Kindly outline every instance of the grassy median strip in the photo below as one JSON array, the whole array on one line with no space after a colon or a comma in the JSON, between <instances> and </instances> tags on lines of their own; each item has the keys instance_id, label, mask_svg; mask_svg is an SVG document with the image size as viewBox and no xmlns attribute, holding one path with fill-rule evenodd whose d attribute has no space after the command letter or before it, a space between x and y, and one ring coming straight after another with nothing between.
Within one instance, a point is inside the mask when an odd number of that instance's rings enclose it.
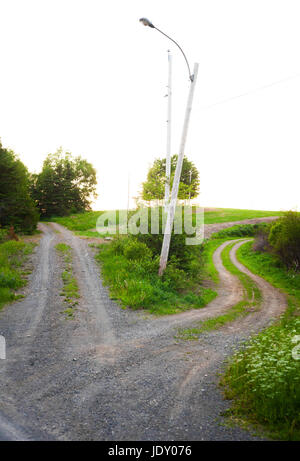
<instances>
[{"instance_id":1,"label":"grassy median strip","mask_svg":"<svg viewBox=\"0 0 300 461\"><path fill-rule=\"evenodd\" d=\"M29 254L31 254L35 246L33 243L25 243L21 241L15 241L11 240L0 244L0 311L4 305L8 303L23 297L23 295L15 293L19 289L27 284L26 276L30 272L22 270Z\"/></svg>"},{"instance_id":2,"label":"grassy median strip","mask_svg":"<svg viewBox=\"0 0 300 461\"><path fill-rule=\"evenodd\" d=\"M255 336L245 344L243 349L234 355L229 362L221 383L224 387L225 396L233 401L232 407L228 413L233 422L251 423L255 427L263 428L267 435L276 439L291 440L300 440L300 356L299 352L300 332L300 274L288 271L274 255L264 252L253 252L251 242L242 246L237 253L238 259L253 272L261 276L288 295L289 307L278 322Z\"/></svg>"},{"instance_id":3,"label":"grassy median strip","mask_svg":"<svg viewBox=\"0 0 300 461\"><path fill-rule=\"evenodd\" d=\"M225 247L221 254L222 261L225 268L234 275L238 277L244 289L244 295L242 300L228 310L225 314L205 320L199 323L197 327L184 329L180 329L177 336L178 339L191 340L197 340L201 333L217 329L222 327L227 323L232 322L241 316L245 316L258 309L261 302L261 293L257 286L249 276L241 272L231 261L230 256L230 252L232 248L237 242L233 242L233 243ZM210 241L214 242L215 240Z\"/></svg>"},{"instance_id":4,"label":"grassy median strip","mask_svg":"<svg viewBox=\"0 0 300 461\"><path fill-rule=\"evenodd\" d=\"M63 288L61 294L59 295L64 296L64 302L69 305L63 312L69 318L74 318L74 308L78 303L77 299L80 298L78 285L76 280L73 275L72 266L72 248L68 245L64 243L58 243L55 248L58 252L63 255L64 259L65 267L64 271L62 272Z\"/></svg>"}]
</instances>

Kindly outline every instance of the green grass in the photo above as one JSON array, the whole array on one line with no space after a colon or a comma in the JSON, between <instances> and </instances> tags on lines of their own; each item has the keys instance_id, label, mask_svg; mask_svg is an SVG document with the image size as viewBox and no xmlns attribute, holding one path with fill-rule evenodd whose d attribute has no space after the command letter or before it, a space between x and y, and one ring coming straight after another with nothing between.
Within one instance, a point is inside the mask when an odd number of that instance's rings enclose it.
<instances>
[{"instance_id":1,"label":"green grass","mask_svg":"<svg viewBox=\"0 0 300 461\"><path fill-rule=\"evenodd\" d=\"M23 295L19 295L15 292L22 286L26 285L26 279L24 276L28 274L28 272L23 271L22 267L27 260L28 256L32 252L35 245L32 243L25 243L21 241L7 241L7 242L0 244L0 310L8 303L20 298Z\"/></svg>"},{"instance_id":2,"label":"green grass","mask_svg":"<svg viewBox=\"0 0 300 461\"><path fill-rule=\"evenodd\" d=\"M216 292L209 288L202 287L199 275L195 278L174 266L171 261L163 277L158 276L159 257L152 257L146 245L140 242L134 242L128 237L117 240L108 245L100 245L96 260L100 263L102 276L105 284L109 286L111 298L117 300L124 308L129 307L133 309L144 309L156 315L163 315L179 313L194 308L202 308L216 296ZM198 247L195 259L193 263L200 266L200 250Z\"/></svg>"},{"instance_id":3,"label":"green grass","mask_svg":"<svg viewBox=\"0 0 300 461\"><path fill-rule=\"evenodd\" d=\"M75 232L78 236L79 235L90 237L98 237L100 233L91 231L91 229L96 229L97 218L107 211L90 211L88 212L80 213L65 217L52 217L51 220L60 224L66 227L70 230ZM106 232L100 235L106 236L110 233ZM117 221L118 224L118 218Z\"/></svg>"},{"instance_id":4,"label":"green grass","mask_svg":"<svg viewBox=\"0 0 300 461\"><path fill-rule=\"evenodd\" d=\"M261 230L267 228L268 224L264 223L261 223L257 224L249 224L237 225L218 231L218 232L211 235L211 239L227 239L247 237L253 237Z\"/></svg>"},{"instance_id":5,"label":"green grass","mask_svg":"<svg viewBox=\"0 0 300 461\"><path fill-rule=\"evenodd\" d=\"M58 252L63 255L65 264L65 269L62 273L63 287L62 292L59 294L64 297L64 302L69 306L63 311L69 319L74 317L74 308L78 303L77 299L80 297L78 284L76 279L73 275L72 266L72 248L68 245L64 243L58 243L55 247Z\"/></svg>"},{"instance_id":6,"label":"green grass","mask_svg":"<svg viewBox=\"0 0 300 461\"><path fill-rule=\"evenodd\" d=\"M283 215L283 212L277 211L248 210L240 209L233 209L227 208L219 209L220 208L213 210L205 212L205 224L219 223L235 221L239 221L247 219L259 218L264 217L279 216Z\"/></svg>"},{"instance_id":7,"label":"green grass","mask_svg":"<svg viewBox=\"0 0 300 461\"><path fill-rule=\"evenodd\" d=\"M291 304L295 306L295 309L299 309L300 303L300 272L287 271L284 266L277 257L265 252L256 252L252 251L252 243L250 242L240 248L237 253L238 260L254 273L262 277L270 283L287 294ZM290 310L287 313L289 316Z\"/></svg>"},{"instance_id":8,"label":"green grass","mask_svg":"<svg viewBox=\"0 0 300 461\"><path fill-rule=\"evenodd\" d=\"M96 232L91 232L91 229L95 229L97 220L105 211L90 211L88 212L80 213L65 217L54 217L50 219L64 226L70 230L75 231L80 235L91 237L96 237L100 234ZM280 212L253 210L227 209L218 209L205 211L205 224L220 223L255 218L274 216L280 216L284 213ZM109 235L109 233L104 233L100 235ZM117 214L116 222L119 222Z\"/></svg>"},{"instance_id":9,"label":"green grass","mask_svg":"<svg viewBox=\"0 0 300 461\"><path fill-rule=\"evenodd\" d=\"M284 440L300 440L300 360L295 360L292 353L296 345L293 341L296 335L300 335L300 274L288 272L275 256L267 253L253 252L251 242L242 246L238 251L238 259L253 272L261 276L288 295L289 307L278 322L254 337L246 343L243 349L231 358L221 382L224 387L226 397L234 400L229 414L233 420L242 419L262 428L271 437Z\"/></svg>"},{"instance_id":10,"label":"green grass","mask_svg":"<svg viewBox=\"0 0 300 461\"><path fill-rule=\"evenodd\" d=\"M193 328L179 329L177 337L178 339L191 340L198 340L201 333L218 329L228 323L232 322L238 318L238 317L245 316L258 309L261 302L261 293L254 281L247 275L241 272L231 261L230 256L230 252L232 248L237 242L234 242L225 247L221 254L222 262L224 266L229 272L238 277L244 289L243 299L235 305L230 308L225 314L208 319L197 324L199 325ZM210 258L212 264L212 254ZM215 243L215 240L210 241ZM214 248L211 244L211 249Z\"/></svg>"}]
</instances>

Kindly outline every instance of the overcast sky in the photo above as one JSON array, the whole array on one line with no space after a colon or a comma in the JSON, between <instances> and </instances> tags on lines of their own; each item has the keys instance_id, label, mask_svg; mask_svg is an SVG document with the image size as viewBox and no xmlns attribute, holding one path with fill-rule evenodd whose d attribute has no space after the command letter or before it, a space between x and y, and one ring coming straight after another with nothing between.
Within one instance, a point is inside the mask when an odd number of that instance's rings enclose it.
<instances>
[{"instance_id":1,"label":"overcast sky","mask_svg":"<svg viewBox=\"0 0 300 461\"><path fill-rule=\"evenodd\" d=\"M177 41L184 50L192 68L194 62L199 62L199 72L186 150L187 155L200 170L201 187L200 204L207 206L264 209L300 209L299 179L300 163L300 31L299 22L300 4L298 0L109 0L0 0L0 135L3 145L14 150L31 171L39 171L47 154L61 147L89 160L97 168L99 197L94 209L124 208L127 204L128 175L130 178L130 197L136 196L141 182L145 179L148 168L155 158L165 156L167 107L166 91L168 67L167 50L171 50L173 57L173 126L172 153L178 150L189 84L186 64L177 47L156 31L140 24L139 18L144 16Z\"/></svg>"}]
</instances>

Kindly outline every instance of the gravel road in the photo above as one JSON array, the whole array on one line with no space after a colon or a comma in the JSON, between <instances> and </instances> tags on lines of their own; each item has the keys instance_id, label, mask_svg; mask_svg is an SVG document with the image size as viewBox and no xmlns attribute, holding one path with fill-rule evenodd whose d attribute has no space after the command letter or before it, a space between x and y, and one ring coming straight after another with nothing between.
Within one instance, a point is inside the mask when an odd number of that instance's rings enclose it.
<instances>
[{"instance_id":1,"label":"gravel road","mask_svg":"<svg viewBox=\"0 0 300 461\"><path fill-rule=\"evenodd\" d=\"M25 298L6 307L0 314L0 332L7 340L7 360L0 360L1 401L0 406L0 440L255 440L254 436L242 429L225 427L221 413L230 406L228 401L224 401L217 385L219 373L225 358L252 333L260 330L285 309L286 301L276 289L250 272L236 261L235 252L240 243L236 244L231 252L232 261L259 285L263 295L262 309L215 332L203 334L199 341L182 341L174 338L178 327L192 325L199 320L220 314L242 298L242 288L238 280L223 268L220 256L222 249L231 242L226 242L215 252L214 261L220 275L219 296L205 308L156 319L147 313L124 310L110 300L99 276L99 269L94 260L94 250L88 247L88 243L57 224L40 225L43 236L33 256L34 271L31 275ZM74 320L65 320L63 299L59 296L62 286L61 274L64 262L53 247L59 242L68 243L73 249L73 271L79 283L80 301Z\"/></svg>"}]
</instances>

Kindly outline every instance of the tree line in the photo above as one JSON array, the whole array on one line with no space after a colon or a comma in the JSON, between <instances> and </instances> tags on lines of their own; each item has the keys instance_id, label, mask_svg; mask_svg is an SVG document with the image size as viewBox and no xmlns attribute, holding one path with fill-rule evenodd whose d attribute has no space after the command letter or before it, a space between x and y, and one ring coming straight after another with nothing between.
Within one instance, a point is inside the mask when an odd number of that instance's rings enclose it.
<instances>
[{"instance_id":1,"label":"tree line","mask_svg":"<svg viewBox=\"0 0 300 461\"><path fill-rule=\"evenodd\" d=\"M12 150L4 148L0 140L0 227L5 228L12 225L18 231L29 233L35 230L40 217L62 216L90 209L92 199L96 197L96 171L93 165L79 156L75 157L59 148L56 153L48 155L43 164L42 171L38 174L31 174L26 167Z\"/></svg>"},{"instance_id":2,"label":"tree line","mask_svg":"<svg viewBox=\"0 0 300 461\"><path fill-rule=\"evenodd\" d=\"M32 233L35 229L40 218L49 218L53 216L65 216L75 213L83 212L91 209L92 200L97 197L96 190L97 181L96 171L92 164L80 156L75 157L69 152L64 152L61 147L53 154L49 153L43 163L42 171L38 174L30 173L27 168L13 151L4 147L0 141L0 228L6 228L13 225L17 232ZM149 202L162 200L164 196L166 177L166 158L157 158L149 169L146 180L142 185L141 199ZM178 197L181 200L191 199L199 194L199 172L193 163L184 157ZM178 156L174 155L171 159L171 176L170 185L172 186Z\"/></svg>"}]
</instances>

